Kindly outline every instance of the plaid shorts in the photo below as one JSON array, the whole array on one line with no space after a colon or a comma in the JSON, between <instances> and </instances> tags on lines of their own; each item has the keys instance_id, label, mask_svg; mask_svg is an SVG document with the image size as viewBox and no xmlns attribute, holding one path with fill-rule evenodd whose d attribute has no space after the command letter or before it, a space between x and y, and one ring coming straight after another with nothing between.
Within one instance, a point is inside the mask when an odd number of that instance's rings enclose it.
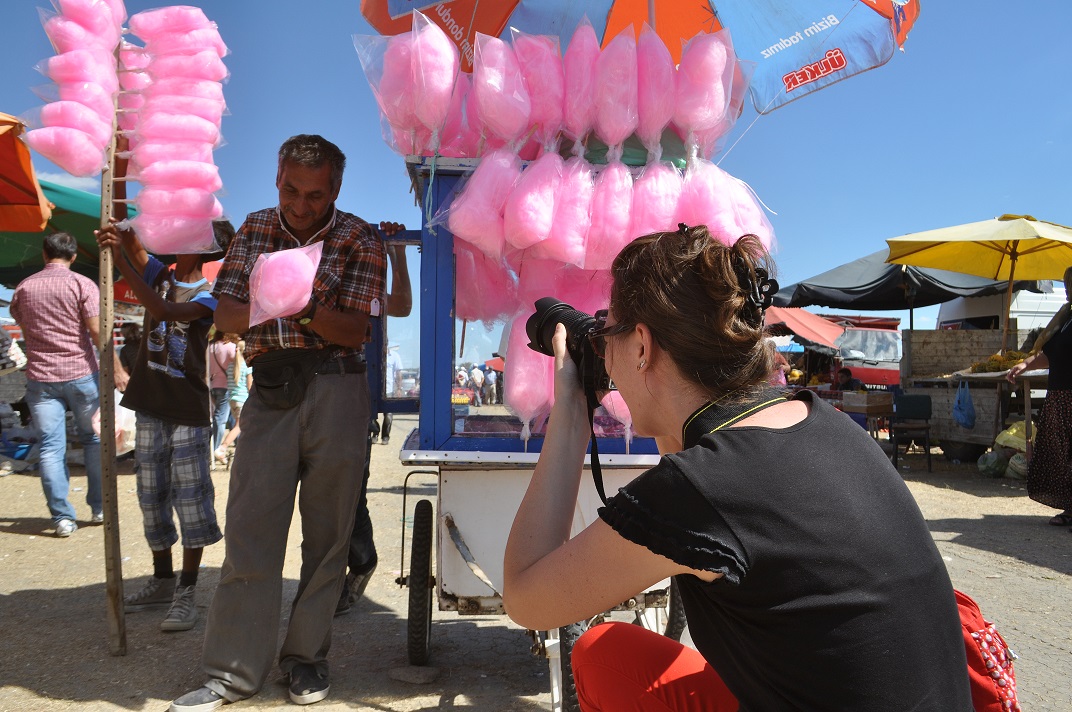
<instances>
[{"instance_id":1,"label":"plaid shorts","mask_svg":"<svg viewBox=\"0 0 1072 712\"><path fill-rule=\"evenodd\" d=\"M177 512L181 528L183 548L202 548L223 539L214 508L214 487L210 473L211 426L196 427L172 424L138 412L135 450L137 466L137 494L143 517L146 540L153 551L169 550L178 540L171 510Z\"/></svg>"}]
</instances>

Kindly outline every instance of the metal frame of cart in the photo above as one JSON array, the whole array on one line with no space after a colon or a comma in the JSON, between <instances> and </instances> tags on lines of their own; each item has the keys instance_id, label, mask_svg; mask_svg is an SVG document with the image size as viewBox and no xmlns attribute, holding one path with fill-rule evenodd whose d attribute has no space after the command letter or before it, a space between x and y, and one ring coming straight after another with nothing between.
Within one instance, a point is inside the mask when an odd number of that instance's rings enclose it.
<instances>
[{"instance_id":1,"label":"metal frame of cart","mask_svg":"<svg viewBox=\"0 0 1072 712\"><path fill-rule=\"evenodd\" d=\"M425 665L432 654L432 606L463 615L504 614L501 596L505 544L512 521L529 482L544 439L537 434L525 442L515 435L496 436L455 432L451 400L455 338L453 236L442 227L432 230L424 223L420 235L420 348L421 392L418 429L409 434L399 458L411 468L403 487L403 538L399 584L408 586L407 647L410 664ZM552 681L552 710L574 710L578 708L568 659L573 644L586 625L607 617L623 615L637 624L679 638L685 626L684 613L668 579L594 619L552 631L531 631L533 653L547 657ZM607 491L613 492L658 461L657 447L652 439L600 438L599 451ZM416 192L432 215L452 196L461 178L476 165L476 161L438 159L434 167L428 159L410 158L406 161ZM423 498L412 507L412 530L407 572L405 532L410 478L434 475L437 488L435 504ZM600 503L590 476L584 477L574 517L574 534L593 521ZM413 412L413 401L385 404L384 410ZM403 241L414 242L414 234L401 234Z\"/></svg>"}]
</instances>

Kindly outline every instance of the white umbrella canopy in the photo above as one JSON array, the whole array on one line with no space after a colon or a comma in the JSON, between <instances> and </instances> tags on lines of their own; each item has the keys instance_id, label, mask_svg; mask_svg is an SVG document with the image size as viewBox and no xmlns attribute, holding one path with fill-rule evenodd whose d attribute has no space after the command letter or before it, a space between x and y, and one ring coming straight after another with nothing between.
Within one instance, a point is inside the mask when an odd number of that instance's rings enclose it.
<instances>
[{"instance_id":1,"label":"white umbrella canopy","mask_svg":"<svg viewBox=\"0 0 1072 712\"><path fill-rule=\"evenodd\" d=\"M1072 228L1024 215L1006 214L994 219L933 230L887 239L890 251L889 263L941 269L984 277L995 280L1008 280L1009 286L1002 344L1007 341L1013 279L1062 279L1066 270L1072 266Z\"/></svg>"}]
</instances>

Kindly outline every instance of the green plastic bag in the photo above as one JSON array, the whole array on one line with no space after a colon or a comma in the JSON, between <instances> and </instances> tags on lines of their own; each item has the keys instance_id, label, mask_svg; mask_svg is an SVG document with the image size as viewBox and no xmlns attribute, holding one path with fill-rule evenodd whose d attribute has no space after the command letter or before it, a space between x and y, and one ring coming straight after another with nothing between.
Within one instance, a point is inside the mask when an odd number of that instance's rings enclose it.
<instances>
[{"instance_id":1,"label":"green plastic bag","mask_svg":"<svg viewBox=\"0 0 1072 712\"><path fill-rule=\"evenodd\" d=\"M1003 476L1008 465L1009 458L1003 451L1003 449L989 451L980 456L977 462L977 467L982 475L995 478Z\"/></svg>"}]
</instances>

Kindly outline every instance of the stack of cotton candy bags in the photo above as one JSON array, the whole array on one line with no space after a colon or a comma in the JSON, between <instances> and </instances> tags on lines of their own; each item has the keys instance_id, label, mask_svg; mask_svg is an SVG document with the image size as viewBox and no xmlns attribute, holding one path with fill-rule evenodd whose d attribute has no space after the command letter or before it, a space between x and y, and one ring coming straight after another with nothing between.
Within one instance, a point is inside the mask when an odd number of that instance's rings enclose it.
<instances>
[{"instance_id":1,"label":"stack of cotton candy bags","mask_svg":"<svg viewBox=\"0 0 1072 712\"><path fill-rule=\"evenodd\" d=\"M221 119L226 109L221 82L228 74L222 60L228 51L215 24L198 7L172 6L135 14L130 19L130 28L145 44L144 49L128 46L119 54L127 70L124 79L137 94L136 122L129 134L134 144L130 157L131 177L143 185L134 201L139 213L130 222L148 250L163 253L192 253L216 250L212 221L223 217L223 210L215 194L223 187L211 153L221 143Z\"/></svg>"},{"instance_id":2,"label":"stack of cotton candy bags","mask_svg":"<svg viewBox=\"0 0 1072 712\"><path fill-rule=\"evenodd\" d=\"M312 295L314 279L322 256L323 242L319 241L310 245L258 255L250 275L250 325L254 326L274 318L291 316L303 310L308 304Z\"/></svg>"},{"instance_id":3,"label":"stack of cotton candy bags","mask_svg":"<svg viewBox=\"0 0 1072 712\"><path fill-rule=\"evenodd\" d=\"M114 52L118 45L126 12L121 0L55 0L58 14L42 13L43 24L57 54L38 65L39 69L56 84L58 100L42 108L40 116L41 127L26 133L26 141L30 147L69 173L83 177L97 174L104 168L115 115L115 98L119 85Z\"/></svg>"}]
</instances>

